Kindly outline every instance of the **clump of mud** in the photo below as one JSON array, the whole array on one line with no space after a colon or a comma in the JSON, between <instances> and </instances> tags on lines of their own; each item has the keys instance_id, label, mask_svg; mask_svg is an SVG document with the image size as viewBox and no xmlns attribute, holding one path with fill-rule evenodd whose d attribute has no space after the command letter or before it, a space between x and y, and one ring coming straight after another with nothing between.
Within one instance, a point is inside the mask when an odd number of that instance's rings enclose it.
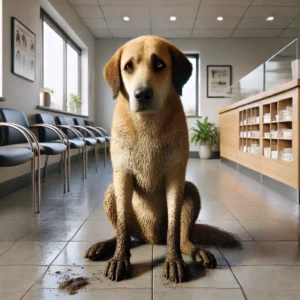
<instances>
[{"instance_id":1,"label":"clump of mud","mask_svg":"<svg viewBox=\"0 0 300 300\"><path fill-rule=\"evenodd\" d=\"M89 282L88 278L82 277L78 277L76 278L72 278L64 281L59 284L59 289L63 291L68 292L70 296L71 295L77 294L78 290L82 289L83 288L87 285L89 284Z\"/></svg>"}]
</instances>

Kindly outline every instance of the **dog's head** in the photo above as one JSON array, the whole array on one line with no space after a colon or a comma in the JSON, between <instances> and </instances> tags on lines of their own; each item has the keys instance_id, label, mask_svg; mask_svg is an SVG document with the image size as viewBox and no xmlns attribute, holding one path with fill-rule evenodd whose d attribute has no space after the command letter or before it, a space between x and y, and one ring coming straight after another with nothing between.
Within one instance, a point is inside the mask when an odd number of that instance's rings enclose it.
<instances>
[{"instance_id":1,"label":"dog's head","mask_svg":"<svg viewBox=\"0 0 300 300\"><path fill-rule=\"evenodd\" d=\"M170 43L163 39L153 36L143 36L130 41L117 50L105 67L104 72L105 79L112 89L114 100L120 92L127 98L132 112L149 113L159 111L163 106L169 94L175 91L180 95L182 94L182 89L184 85L188 80L192 72L192 65L183 53Z\"/></svg>"}]
</instances>

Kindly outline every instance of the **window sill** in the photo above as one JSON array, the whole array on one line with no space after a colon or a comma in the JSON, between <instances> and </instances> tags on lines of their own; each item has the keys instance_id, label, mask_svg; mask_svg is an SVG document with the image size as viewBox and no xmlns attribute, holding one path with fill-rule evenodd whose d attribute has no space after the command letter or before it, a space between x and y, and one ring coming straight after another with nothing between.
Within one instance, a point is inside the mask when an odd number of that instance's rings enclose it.
<instances>
[{"instance_id":1,"label":"window sill","mask_svg":"<svg viewBox=\"0 0 300 300\"><path fill-rule=\"evenodd\" d=\"M70 112L68 112L56 109L50 107L42 106L38 105L37 108L37 109L46 111L55 112L61 114L65 114L65 115L81 117L85 118L89 118L89 116L87 115L83 115Z\"/></svg>"},{"instance_id":2,"label":"window sill","mask_svg":"<svg viewBox=\"0 0 300 300\"><path fill-rule=\"evenodd\" d=\"M186 116L186 118L202 118L202 116L198 115L200 116Z\"/></svg>"},{"instance_id":3,"label":"window sill","mask_svg":"<svg viewBox=\"0 0 300 300\"><path fill-rule=\"evenodd\" d=\"M2 97L0 97L0 103L2 101L6 101L6 98Z\"/></svg>"}]
</instances>

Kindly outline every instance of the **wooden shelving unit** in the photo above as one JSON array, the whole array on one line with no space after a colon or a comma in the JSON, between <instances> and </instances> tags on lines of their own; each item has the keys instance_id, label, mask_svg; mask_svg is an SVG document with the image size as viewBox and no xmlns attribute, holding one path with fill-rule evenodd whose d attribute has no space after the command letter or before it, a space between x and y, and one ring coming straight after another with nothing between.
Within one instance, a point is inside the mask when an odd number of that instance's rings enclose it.
<instances>
[{"instance_id":1,"label":"wooden shelving unit","mask_svg":"<svg viewBox=\"0 0 300 300\"><path fill-rule=\"evenodd\" d=\"M221 156L262 174L300 190L299 142L300 128L299 112L300 90L300 79L292 81L268 91L250 97L235 103L219 111L220 117L220 148ZM259 144L259 151L255 154L251 152L251 145ZM260 131L260 137L253 137L247 133L254 131ZM265 148L270 148L270 155L266 155ZM284 113L281 111L285 111L285 115L288 119L283 119ZM269 113L269 119L263 118ZM292 136L287 136L287 129ZM259 117L257 122L253 117ZM285 131L285 137L281 134ZM247 132L245 136L243 132ZM289 111L290 115L286 112Z\"/></svg>"}]
</instances>

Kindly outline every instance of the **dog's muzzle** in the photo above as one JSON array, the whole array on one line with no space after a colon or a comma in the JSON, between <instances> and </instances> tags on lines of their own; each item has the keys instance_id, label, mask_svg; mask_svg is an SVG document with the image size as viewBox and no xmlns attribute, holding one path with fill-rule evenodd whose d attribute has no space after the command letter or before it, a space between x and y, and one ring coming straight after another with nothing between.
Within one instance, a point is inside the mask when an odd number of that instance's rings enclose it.
<instances>
[{"instance_id":1,"label":"dog's muzzle","mask_svg":"<svg viewBox=\"0 0 300 300\"><path fill-rule=\"evenodd\" d=\"M139 88L135 90L134 95L137 102L137 108L136 112L143 112L152 111L153 109L153 89L148 87L142 87L144 88Z\"/></svg>"}]
</instances>

